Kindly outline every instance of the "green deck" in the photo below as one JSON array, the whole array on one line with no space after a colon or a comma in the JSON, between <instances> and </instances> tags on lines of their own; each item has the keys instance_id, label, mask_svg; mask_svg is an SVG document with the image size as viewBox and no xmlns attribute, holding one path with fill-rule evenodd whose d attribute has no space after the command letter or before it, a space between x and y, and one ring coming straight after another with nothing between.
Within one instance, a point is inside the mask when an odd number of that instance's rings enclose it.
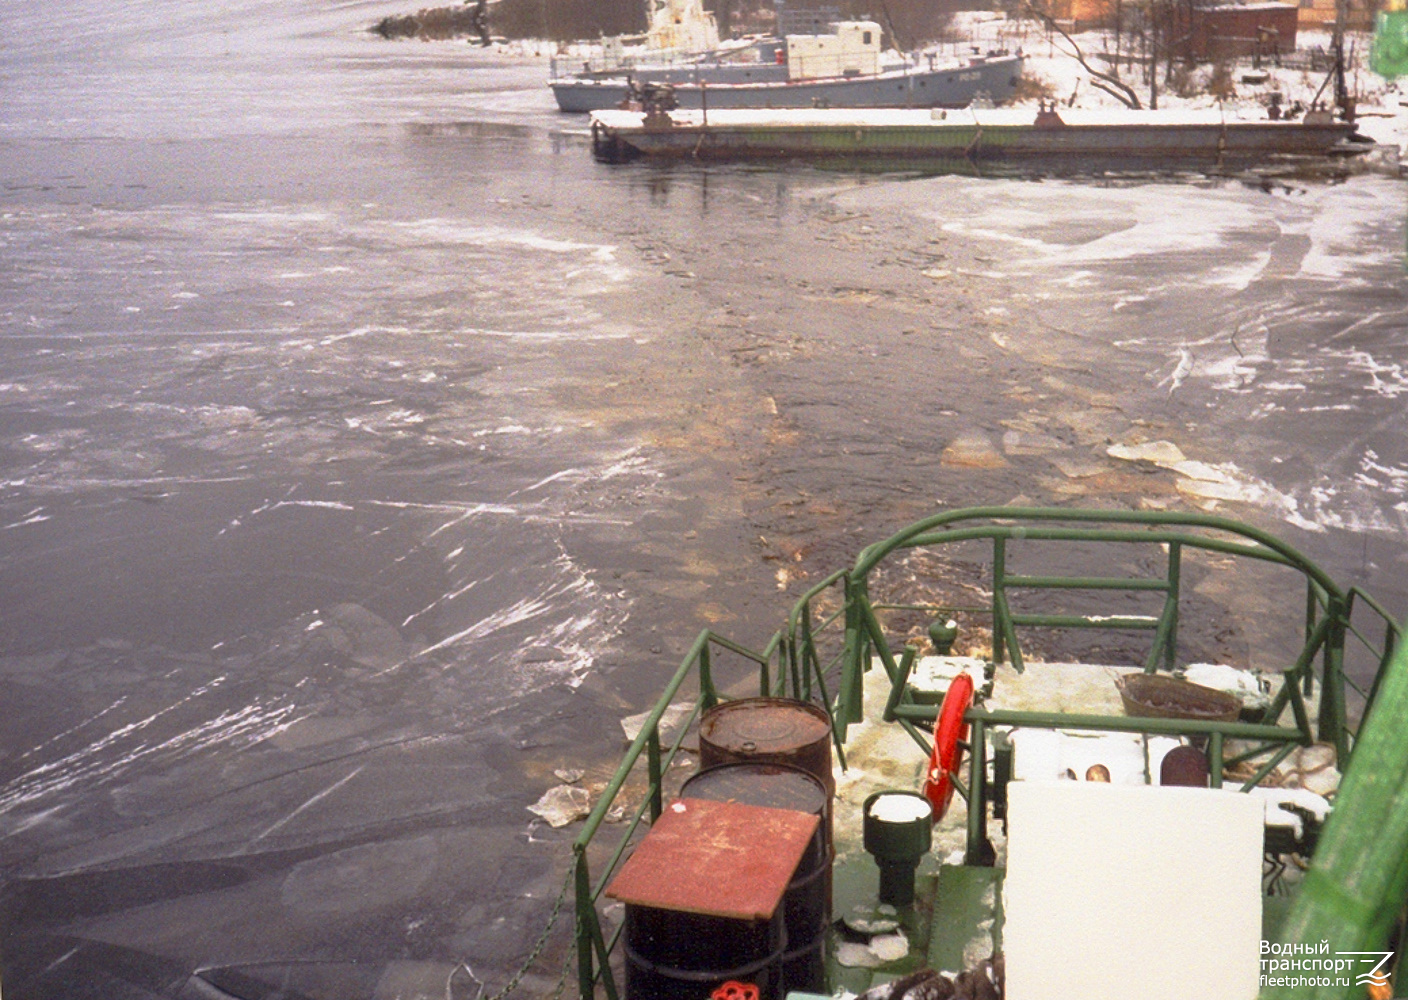
<instances>
[{"instance_id":1,"label":"green deck","mask_svg":"<svg viewBox=\"0 0 1408 1000\"><path fill-rule=\"evenodd\" d=\"M1001 949L1003 916L1001 908L1003 873L1001 869L966 865L943 865L930 854L921 865L916 888L916 905L897 916L911 943L928 941L924 951L914 950L905 959L873 969L837 966L834 945L830 950L828 980L857 994L925 967L956 973ZM859 852L836 867L834 887L835 914L840 918L854 906L873 903L879 872L871 857ZM1263 897L1263 940L1276 940L1294 902L1292 894ZM837 941L847 939L838 932Z\"/></svg>"},{"instance_id":2,"label":"green deck","mask_svg":"<svg viewBox=\"0 0 1408 1000\"><path fill-rule=\"evenodd\" d=\"M989 957L1001 941L1001 869L961 865L943 865L931 854L923 860L918 874L915 905L900 912L897 917L911 944L911 953L903 959L873 969L841 966L836 963L834 945L830 950L828 977L833 986L858 993L926 967L956 973L972 964L972 953L965 962L965 951L975 952L980 960ZM838 863L834 875L833 901L837 918L844 915L857 905L873 905L880 871L870 856L858 851ZM844 933L836 930L835 943L846 939Z\"/></svg>"}]
</instances>

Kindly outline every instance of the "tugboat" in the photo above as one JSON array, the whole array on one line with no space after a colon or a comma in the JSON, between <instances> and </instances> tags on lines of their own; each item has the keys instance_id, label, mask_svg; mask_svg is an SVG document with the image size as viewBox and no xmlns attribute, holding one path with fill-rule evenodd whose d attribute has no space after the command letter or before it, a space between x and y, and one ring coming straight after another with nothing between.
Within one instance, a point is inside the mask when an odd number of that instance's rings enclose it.
<instances>
[{"instance_id":1,"label":"tugboat","mask_svg":"<svg viewBox=\"0 0 1408 1000\"><path fill-rule=\"evenodd\" d=\"M653 0L646 58L626 61L619 46L612 46L603 65L588 63L567 70L555 60L549 82L561 111L582 113L622 107L642 85L671 85L680 108L703 109L966 107L980 96L993 103L1012 97L1024 58L1003 52L940 61L937 56L887 62L881 45L882 27L874 21L833 21L825 31L788 34L721 49L713 20L695 0ZM682 35L695 43L712 38L714 44L703 52L679 44Z\"/></svg>"},{"instance_id":2,"label":"tugboat","mask_svg":"<svg viewBox=\"0 0 1408 1000\"><path fill-rule=\"evenodd\" d=\"M579 996L661 1000L800 1000L855 993L867 998L1117 998L1390 997L1401 953L1408 866L1408 663L1395 619L1359 587L1345 587L1274 534L1230 519L1195 513L992 507L940 512L872 545L807 591L761 651L704 630L669 680L573 845ZM1073 649L1064 634L1085 636L1083 662L1056 663L1037 649Z\"/></svg>"}]
</instances>

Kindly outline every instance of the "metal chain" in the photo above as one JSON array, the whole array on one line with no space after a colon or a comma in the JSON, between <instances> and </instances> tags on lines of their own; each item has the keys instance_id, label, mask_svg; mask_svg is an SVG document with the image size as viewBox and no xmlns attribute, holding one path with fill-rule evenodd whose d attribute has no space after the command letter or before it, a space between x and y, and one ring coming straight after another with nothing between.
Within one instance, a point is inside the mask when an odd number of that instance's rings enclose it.
<instances>
[{"instance_id":1,"label":"metal chain","mask_svg":"<svg viewBox=\"0 0 1408 1000\"><path fill-rule=\"evenodd\" d=\"M566 988L568 976L576 953L575 940L573 946L569 948L567 956L565 958L557 986L549 1000L560 1000Z\"/></svg>"},{"instance_id":2,"label":"metal chain","mask_svg":"<svg viewBox=\"0 0 1408 1000\"><path fill-rule=\"evenodd\" d=\"M523 979L545 949L555 925L561 913L565 901L574 883L575 870L570 865L562 888L552 908L547 924L521 968L512 976L502 990L481 1000L502 1000L517 989ZM553 1000L561 997L566 985L568 971L572 957L569 953L561 974Z\"/></svg>"}]
</instances>

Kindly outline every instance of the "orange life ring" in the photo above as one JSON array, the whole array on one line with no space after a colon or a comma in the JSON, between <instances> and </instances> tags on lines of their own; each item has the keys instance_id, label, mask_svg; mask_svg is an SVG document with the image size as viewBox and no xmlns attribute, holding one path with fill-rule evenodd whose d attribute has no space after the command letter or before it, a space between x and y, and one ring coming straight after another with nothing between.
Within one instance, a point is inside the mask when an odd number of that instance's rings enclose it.
<instances>
[{"instance_id":1,"label":"orange life ring","mask_svg":"<svg viewBox=\"0 0 1408 1000\"><path fill-rule=\"evenodd\" d=\"M932 806L934 822L938 822L944 815L952 799L954 786L951 776L959 761L959 742L966 738L969 728L963 717L973 701L974 684L971 676L965 672L955 677L946 692L936 724L934 746L922 792Z\"/></svg>"}]
</instances>

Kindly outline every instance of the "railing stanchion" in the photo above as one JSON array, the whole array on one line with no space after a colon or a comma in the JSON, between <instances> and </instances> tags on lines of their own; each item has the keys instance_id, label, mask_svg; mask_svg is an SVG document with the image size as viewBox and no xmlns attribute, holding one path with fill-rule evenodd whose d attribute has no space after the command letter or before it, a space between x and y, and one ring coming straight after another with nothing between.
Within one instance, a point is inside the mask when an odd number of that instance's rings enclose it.
<instances>
[{"instance_id":1,"label":"railing stanchion","mask_svg":"<svg viewBox=\"0 0 1408 1000\"><path fill-rule=\"evenodd\" d=\"M1007 629L1004 598L1006 553L1005 538L997 535L993 540L993 603L992 607L993 625L992 652L994 663L999 664L1003 663L1005 658L1004 642Z\"/></svg>"},{"instance_id":2,"label":"railing stanchion","mask_svg":"<svg viewBox=\"0 0 1408 1000\"><path fill-rule=\"evenodd\" d=\"M1182 545L1177 542L1171 542L1169 547L1168 570L1168 592L1167 597L1170 619L1170 626L1165 645L1164 658L1166 671L1172 672L1175 666L1178 643L1180 589L1181 581L1181 559Z\"/></svg>"},{"instance_id":3,"label":"railing stanchion","mask_svg":"<svg viewBox=\"0 0 1408 1000\"><path fill-rule=\"evenodd\" d=\"M700 650L698 660L699 685L701 710L708 711L717 705L718 699L712 676L710 652L709 646L706 642Z\"/></svg>"},{"instance_id":4,"label":"railing stanchion","mask_svg":"<svg viewBox=\"0 0 1408 1000\"><path fill-rule=\"evenodd\" d=\"M650 807L652 823L658 820L663 809L663 804L661 782L662 777L661 752L658 726L651 729L647 744L647 768L650 785Z\"/></svg>"},{"instance_id":5,"label":"railing stanchion","mask_svg":"<svg viewBox=\"0 0 1408 1000\"><path fill-rule=\"evenodd\" d=\"M1209 735L1208 750L1210 787L1215 789L1223 786L1224 754L1224 734L1215 730Z\"/></svg>"},{"instance_id":6,"label":"railing stanchion","mask_svg":"<svg viewBox=\"0 0 1408 1000\"><path fill-rule=\"evenodd\" d=\"M985 757L986 737L986 723L981 719L976 719L971 722L970 743L970 775L968 785L967 843L965 855L965 865L991 865L992 859L988 856L986 812L986 761Z\"/></svg>"},{"instance_id":7,"label":"railing stanchion","mask_svg":"<svg viewBox=\"0 0 1408 1000\"><path fill-rule=\"evenodd\" d=\"M595 980L593 938L589 923L595 916L588 865L584 848L578 847L576 851L575 870L574 906L579 995L581 1000L591 1000L595 992Z\"/></svg>"}]
</instances>

